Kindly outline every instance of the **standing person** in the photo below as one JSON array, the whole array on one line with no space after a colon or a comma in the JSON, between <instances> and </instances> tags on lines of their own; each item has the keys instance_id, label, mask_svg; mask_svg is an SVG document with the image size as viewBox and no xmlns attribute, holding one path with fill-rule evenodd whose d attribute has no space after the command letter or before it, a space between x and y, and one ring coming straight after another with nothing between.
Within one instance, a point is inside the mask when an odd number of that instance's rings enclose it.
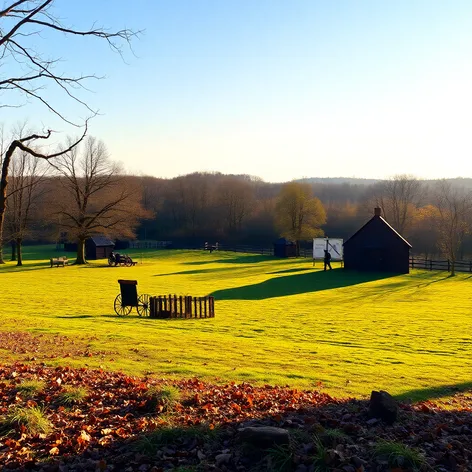
<instances>
[{"instance_id":1,"label":"standing person","mask_svg":"<svg viewBox=\"0 0 472 472\"><path fill-rule=\"evenodd\" d=\"M332 269L330 261L331 261L331 254L327 251L329 250L324 250L324 271L328 270L327 269L328 266L330 270Z\"/></svg>"}]
</instances>

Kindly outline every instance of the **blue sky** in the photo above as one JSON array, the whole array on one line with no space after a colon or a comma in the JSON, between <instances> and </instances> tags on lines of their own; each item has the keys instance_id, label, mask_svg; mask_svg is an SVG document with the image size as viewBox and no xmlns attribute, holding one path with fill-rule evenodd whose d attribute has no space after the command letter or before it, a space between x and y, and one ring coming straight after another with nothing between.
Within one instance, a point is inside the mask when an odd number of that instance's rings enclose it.
<instances>
[{"instance_id":1,"label":"blue sky","mask_svg":"<svg viewBox=\"0 0 472 472\"><path fill-rule=\"evenodd\" d=\"M123 60L98 41L64 39L61 35L47 34L36 47L64 60L59 67L68 72L105 74L105 79L88 83L91 92L80 95L103 114L93 120L90 133L104 141L113 159L121 161L129 172L168 177L199 171L251 174L273 182L313 176L348 176L382 178L405 172L421 178L472 177L472 5L471 1L365 0L108 0L56 1L55 10L66 23L85 28L95 22L113 30L125 27L145 31L133 44L134 55L125 49ZM65 134L75 132L33 103L18 110L0 109L1 121L7 125L26 118L31 126L52 128ZM61 97L56 97L70 117L86 116Z\"/></svg>"}]
</instances>

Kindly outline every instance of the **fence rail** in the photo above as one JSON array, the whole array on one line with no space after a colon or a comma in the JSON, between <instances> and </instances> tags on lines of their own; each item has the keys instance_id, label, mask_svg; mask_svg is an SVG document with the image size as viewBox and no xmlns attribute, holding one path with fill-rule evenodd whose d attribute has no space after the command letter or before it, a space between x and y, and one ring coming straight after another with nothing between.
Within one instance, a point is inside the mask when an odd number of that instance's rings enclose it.
<instances>
[{"instance_id":1,"label":"fence rail","mask_svg":"<svg viewBox=\"0 0 472 472\"><path fill-rule=\"evenodd\" d=\"M144 240L143 240L130 240L129 243L129 248L132 249L155 249L166 248L172 245L171 241Z\"/></svg>"},{"instance_id":2,"label":"fence rail","mask_svg":"<svg viewBox=\"0 0 472 472\"><path fill-rule=\"evenodd\" d=\"M214 297L202 297L182 296L172 295L166 295L154 296L150 297L150 317L162 319L169 318L212 318L215 316L214 305Z\"/></svg>"},{"instance_id":3,"label":"fence rail","mask_svg":"<svg viewBox=\"0 0 472 472\"><path fill-rule=\"evenodd\" d=\"M451 271L452 267L452 262L449 260L435 260L423 258L415 257L410 257L410 267L413 268L434 271L440 270ZM472 273L472 261L455 261L455 272L468 272Z\"/></svg>"},{"instance_id":4,"label":"fence rail","mask_svg":"<svg viewBox=\"0 0 472 472\"><path fill-rule=\"evenodd\" d=\"M217 250L222 251L226 251L233 252L254 254L267 255L274 256L274 247L261 247L245 245L234 245L236 246L219 244ZM313 258L313 252L312 248L300 248L299 255L298 257L307 258Z\"/></svg>"}]
</instances>

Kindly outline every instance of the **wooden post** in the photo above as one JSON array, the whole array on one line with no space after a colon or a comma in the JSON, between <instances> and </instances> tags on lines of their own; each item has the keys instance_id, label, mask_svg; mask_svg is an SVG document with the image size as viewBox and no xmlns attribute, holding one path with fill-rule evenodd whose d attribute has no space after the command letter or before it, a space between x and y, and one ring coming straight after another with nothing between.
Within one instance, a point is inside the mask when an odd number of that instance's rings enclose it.
<instances>
[{"instance_id":1,"label":"wooden post","mask_svg":"<svg viewBox=\"0 0 472 472\"><path fill-rule=\"evenodd\" d=\"M434 270L433 269L433 262L434 261L430 260L430 271Z\"/></svg>"},{"instance_id":2,"label":"wooden post","mask_svg":"<svg viewBox=\"0 0 472 472\"><path fill-rule=\"evenodd\" d=\"M179 313L178 311L177 296L178 295L174 294L174 318L177 318Z\"/></svg>"},{"instance_id":3,"label":"wooden post","mask_svg":"<svg viewBox=\"0 0 472 472\"><path fill-rule=\"evenodd\" d=\"M149 314L150 318L154 318L155 313L154 304L154 297L150 297L149 304Z\"/></svg>"},{"instance_id":4,"label":"wooden post","mask_svg":"<svg viewBox=\"0 0 472 472\"><path fill-rule=\"evenodd\" d=\"M194 297L194 317L197 318L198 309L197 308L197 297Z\"/></svg>"},{"instance_id":5,"label":"wooden post","mask_svg":"<svg viewBox=\"0 0 472 472\"><path fill-rule=\"evenodd\" d=\"M208 300L206 296L204 299L204 318L207 318L207 300Z\"/></svg>"},{"instance_id":6,"label":"wooden post","mask_svg":"<svg viewBox=\"0 0 472 472\"><path fill-rule=\"evenodd\" d=\"M209 297L209 307L210 317L214 317L215 316L214 311L214 297Z\"/></svg>"},{"instance_id":7,"label":"wooden post","mask_svg":"<svg viewBox=\"0 0 472 472\"><path fill-rule=\"evenodd\" d=\"M447 263L447 271L450 272L450 262L448 258Z\"/></svg>"},{"instance_id":8,"label":"wooden post","mask_svg":"<svg viewBox=\"0 0 472 472\"><path fill-rule=\"evenodd\" d=\"M414 258L412 255L411 260L411 267L413 270L414 266Z\"/></svg>"},{"instance_id":9,"label":"wooden post","mask_svg":"<svg viewBox=\"0 0 472 472\"><path fill-rule=\"evenodd\" d=\"M182 305L183 305L182 300L182 296L179 296L179 310L180 318L184 317L183 316Z\"/></svg>"}]
</instances>

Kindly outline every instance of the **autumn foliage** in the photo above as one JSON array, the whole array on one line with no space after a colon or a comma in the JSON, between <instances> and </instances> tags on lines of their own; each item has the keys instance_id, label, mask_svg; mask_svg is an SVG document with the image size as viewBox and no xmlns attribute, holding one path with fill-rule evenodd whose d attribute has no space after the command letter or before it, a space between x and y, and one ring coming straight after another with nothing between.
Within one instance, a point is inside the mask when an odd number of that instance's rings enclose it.
<instances>
[{"instance_id":1,"label":"autumn foliage","mask_svg":"<svg viewBox=\"0 0 472 472\"><path fill-rule=\"evenodd\" d=\"M399 425L388 426L367 415L367 402L358 400L336 400L317 389L306 391L268 385L257 387L246 383L212 384L193 379L174 381L152 378L141 378L87 368L50 367L17 363L0 367L0 464L4 464L6 470L100 470L158 471L173 470L255 470L254 466L265 467L256 470L279 470L274 467L282 461L285 470L324 464L325 470L348 470L336 467L346 466L355 471L394 470L388 466L401 460L405 465L412 461L423 470L468 470L472 459L470 440L472 436L472 396L458 393L445 403L427 401L414 404L402 403ZM270 425L285 428L290 432L291 444L285 449L266 450L261 454L248 454L238 441L238 429L250 425ZM25 424L6 423L10 411L21 408L42 411L50 426L45 432L31 432ZM171 385L180 392L179 400L171 405L154 393ZM88 393L64 406L63 393L75 388ZM24 382L39 381L42 387L36 393L21 388ZM414 470L406 465L395 470ZM377 451L388 451L388 458Z\"/></svg>"}]
</instances>

